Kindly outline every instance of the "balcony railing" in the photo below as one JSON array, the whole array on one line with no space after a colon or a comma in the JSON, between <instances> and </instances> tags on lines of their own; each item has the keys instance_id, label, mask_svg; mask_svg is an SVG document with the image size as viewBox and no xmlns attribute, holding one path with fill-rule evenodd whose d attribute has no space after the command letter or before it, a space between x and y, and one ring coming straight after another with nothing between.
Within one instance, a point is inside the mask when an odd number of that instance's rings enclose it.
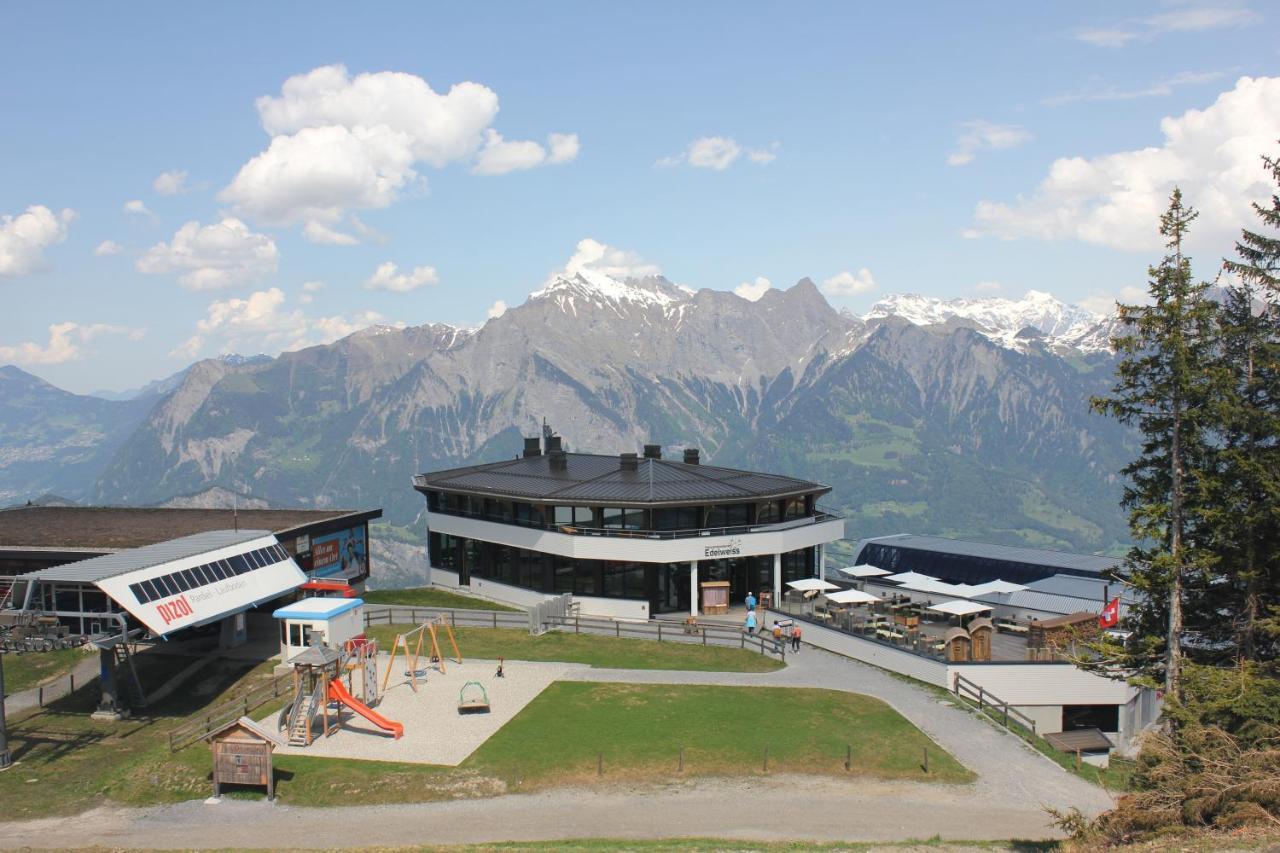
<instances>
[{"instance_id":1,"label":"balcony railing","mask_svg":"<svg viewBox=\"0 0 1280 853\"><path fill-rule=\"evenodd\" d=\"M674 530L661 530L587 527L579 525L564 525L529 519L525 520L455 509L443 509L431 510L429 514L459 517L561 533L568 535L655 540L669 540L701 537L728 536L782 531L823 522L843 519L842 515L827 509L818 508L813 515L762 524L754 524Z\"/></svg>"}]
</instances>

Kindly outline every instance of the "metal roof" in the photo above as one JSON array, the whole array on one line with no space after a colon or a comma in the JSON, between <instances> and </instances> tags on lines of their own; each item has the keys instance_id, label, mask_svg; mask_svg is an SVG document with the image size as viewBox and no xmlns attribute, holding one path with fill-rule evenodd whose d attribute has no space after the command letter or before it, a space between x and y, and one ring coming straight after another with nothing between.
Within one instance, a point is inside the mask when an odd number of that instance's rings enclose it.
<instances>
[{"instance_id":1,"label":"metal roof","mask_svg":"<svg viewBox=\"0 0 1280 853\"><path fill-rule=\"evenodd\" d=\"M1090 599L1042 592L1029 589L1010 593L997 593L978 596L973 600L1024 610L1066 615L1082 612L1100 613L1105 604L1099 599ZM1129 605L1122 600L1120 608L1121 619L1127 614Z\"/></svg>"},{"instance_id":2,"label":"metal roof","mask_svg":"<svg viewBox=\"0 0 1280 853\"><path fill-rule=\"evenodd\" d=\"M614 504L689 504L710 501L749 501L831 491L828 486L791 477L660 459L638 458L636 470L623 470L619 457L566 452L564 470L552 470L548 454L423 474L414 478L415 489L435 489L543 501L593 505Z\"/></svg>"},{"instance_id":3,"label":"metal roof","mask_svg":"<svg viewBox=\"0 0 1280 853\"><path fill-rule=\"evenodd\" d=\"M0 550L80 549L99 554L110 551L139 547L207 531L231 529L269 529L284 538L309 531L314 535L344 526L351 526L381 517L381 510L247 509L212 509L156 507L46 506L25 506L0 510Z\"/></svg>"},{"instance_id":4,"label":"metal roof","mask_svg":"<svg viewBox=\"0 0 1280 853\"><path fill-rule=\"evenodd\" d=\"M1023 547L1000 545L913 534L898 534L864 539L858 544L858 560L864 547L869 544L880 544L912 550L956 555L1042 566L1092 574L1099 574L1121 565L1124 558L1081 554Z\"/></svg>"},{"instance_id":5,"label":"metal roof","mask_svg":"<svg viewBox=\"0 0 1280 853\"><path fill-rule=\"evenodd\" d=\"M284 618L301 620L310 619L319 621L329 619L363 605L364 601L359 598L329 598L314 597L303 599L275 610L271 615L275 618L280 619Z\"/></svg>"},{"instance_id":6,"label":"metal roof","mask_svg":"<svg viewBox=\"0 0 1280 853\"><path fill-rule=\"evenodd\" d=\"M1123 602L1130 603L1137 601L1137 593L1131 586L1115 581L1108 581L1104 579L1072 575L1059 574L1025 584L1027 589L1045 593L1069 596L1097 601L1109 600L1118 596Z\"/></svg>"},{"instance_id":7,"label":"metal roof","mask_svg":"<svg viewBox=\"0 0 1280 853\"><path fill-rule=\"evenodd\" d=\"M48 582L95 583L104 579L242 544L265 537L275 537L271 530L216 530L196 534L36 571L23 577Z\"/></svg>"}]
</instances>

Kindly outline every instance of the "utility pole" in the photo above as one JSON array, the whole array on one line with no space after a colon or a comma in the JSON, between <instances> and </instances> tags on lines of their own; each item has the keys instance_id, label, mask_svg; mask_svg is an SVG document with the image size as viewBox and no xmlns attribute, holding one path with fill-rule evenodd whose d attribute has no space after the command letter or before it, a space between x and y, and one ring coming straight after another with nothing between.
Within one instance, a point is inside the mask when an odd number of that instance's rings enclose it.
<instances>
[{"instance_id":1,"label":"utility pole","mask_svg":"<svg viewBox=\"0 0 1280 853\"><path fill-rule=\"evenodd\" d=\"M5 656L0 653L0 770L4 770L11 766L11 754L7 742L7 737L5 713L5 696L3 664Z\"/></svg>"}]
</instances>

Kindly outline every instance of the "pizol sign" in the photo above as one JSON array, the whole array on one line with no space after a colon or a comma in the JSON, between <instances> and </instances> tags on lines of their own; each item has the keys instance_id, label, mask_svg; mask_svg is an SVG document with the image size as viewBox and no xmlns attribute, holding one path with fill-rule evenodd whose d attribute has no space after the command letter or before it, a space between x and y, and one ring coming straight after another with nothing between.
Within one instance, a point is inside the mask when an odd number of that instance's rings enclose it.
<instances>
[{"instance_id":1,"label":"pizol sign","mask_svg":"<svg viewBox=\"0 0 1280 853\"><path fill-rule=\"evenodd\" d=\"M704 557L709 558L715 558L741 555L741 539L736 537L731 539L726 543L722 545L704 547Z\"/></svg>"}]
</instances>

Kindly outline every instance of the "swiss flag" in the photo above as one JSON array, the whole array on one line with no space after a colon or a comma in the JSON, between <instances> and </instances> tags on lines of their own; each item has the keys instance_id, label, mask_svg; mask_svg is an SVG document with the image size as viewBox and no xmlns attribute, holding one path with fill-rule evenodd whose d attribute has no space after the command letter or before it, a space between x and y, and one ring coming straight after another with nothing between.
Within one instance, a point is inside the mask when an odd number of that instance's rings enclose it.
<instances>
[{"instance_id":1,"label":"swiss flag","mask_svg":"<svg viewBox=\"0 0 1280 853\"><path fill-rule=\"evenodd\" d=\"M1116 626L1119 622L1120 597L1116 597L1105 606L1099 617L1099 627L1105 629Z\"/></svg>"}]
</instances>

